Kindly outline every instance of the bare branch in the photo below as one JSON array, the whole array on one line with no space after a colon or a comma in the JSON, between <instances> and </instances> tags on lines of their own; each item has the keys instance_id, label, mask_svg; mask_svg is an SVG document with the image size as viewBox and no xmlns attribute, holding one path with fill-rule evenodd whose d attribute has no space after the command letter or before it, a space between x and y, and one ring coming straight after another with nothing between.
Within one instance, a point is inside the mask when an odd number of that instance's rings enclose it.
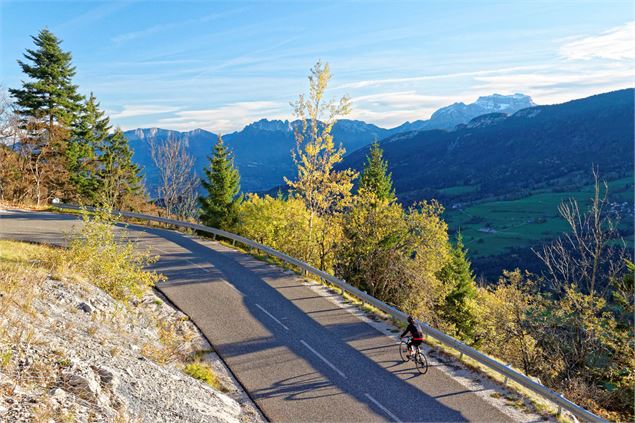
<instances>
[{"instance_id":1,"label":"bare branch","mask_svg":"<svg viewBox=\"0 0 635 423\"><path fill-rule=\"evenodd\" d=\"M188 152L184 141L180 141L170 137L162 143L153 138L150 139L151 155L152 159L159 171L161 180L157 191L159 198L162 202L168 216L176 216L182 218L194 217L197 212L197 192L199 181L194 169L194 159Z\"/></svg>"}]
</instances>

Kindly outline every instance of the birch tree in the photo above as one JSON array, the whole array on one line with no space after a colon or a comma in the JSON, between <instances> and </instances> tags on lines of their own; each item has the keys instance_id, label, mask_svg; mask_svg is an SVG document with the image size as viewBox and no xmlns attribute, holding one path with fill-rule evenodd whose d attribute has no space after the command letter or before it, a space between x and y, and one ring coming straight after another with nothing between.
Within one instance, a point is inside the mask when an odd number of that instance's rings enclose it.
<instances>
[{"instance_id":1,"label":"birch tree","mask_svg":"<svg viewBox=\"0 0 635 423\"><path fill-rule=\"evenodd\" d=\"M350 201L353 181L357 176L356 172L349 169L341 171L335 170L335 165L342 161L345 151L342 146L336 147L331 131L338 119L350 113L350 100L346 95L338 100L326 100L325 96L331 76L329 65L317 62L310 72L308 97L303 94L292 105L299 122L294 128L296 147L291 153L297 168L296 180L285 179L292 193L304 201L309 212L308 235L308 245L316 244L319 251L319 267L325 268L328 255L334 250L325 244L334 242L331 236L316 234L317 219L329 220L341 212ZM320 226L323 231L331 231L333 224L323 222Z\"/></svg>"}]
</instances>

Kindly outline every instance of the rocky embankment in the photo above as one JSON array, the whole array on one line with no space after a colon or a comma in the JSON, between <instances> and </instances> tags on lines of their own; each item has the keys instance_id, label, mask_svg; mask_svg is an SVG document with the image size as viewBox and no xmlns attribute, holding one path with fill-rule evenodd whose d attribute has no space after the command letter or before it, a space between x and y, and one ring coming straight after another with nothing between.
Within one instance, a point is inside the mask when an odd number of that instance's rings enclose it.
<instances>
[{"instance_id":1,"label":"rocky embankment","mask_svg":"<svg viewBox=\"0 0 635 423\"><path fill-rule=\"evenodd\" d=\"M156 293L150 292L138 300L125 304L115 300L103 291L86 282L43 274L33 278L33 273L19 272L12 275L0 274L0 421L14 422L31 421L127 422L259 422L264 420L201 335L187 317L164 302ZM214 370L212 383L206 383L184 373L188 364Z\"/></svg>"}]
</instances>

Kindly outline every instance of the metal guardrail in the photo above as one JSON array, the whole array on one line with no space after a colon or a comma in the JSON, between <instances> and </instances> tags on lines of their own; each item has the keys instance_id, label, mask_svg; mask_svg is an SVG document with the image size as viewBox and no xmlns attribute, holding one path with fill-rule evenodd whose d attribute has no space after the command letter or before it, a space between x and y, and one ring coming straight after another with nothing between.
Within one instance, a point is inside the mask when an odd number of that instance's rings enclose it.
<instances>
[{"instance_id":1,"label":"metal guardrail","mask_svg":"<svg viewBox=\"0 0 635 423\"><path fill-rule=\"evenodd\" d=\"M406 322L407 314L379 300L335 277L295 258L247 238L225 231L208 226L131 212L113 211L113 213L124 217L156 222L179 227L187 228L223 237L261 251L299 268L342 289L362 301L372 305L401 322ZM469 357L529 390L556 404L560 408L568 411L577 418L591 422L606 422L608 421L598 416L570 401L561 394L533 380L527 376L461 342L454 338L422 322L418 322L426 334L444 344ZM57 204L57 208L79 211L83 210L96 211L91 207L83 208L75 205Z\"/></svg>"}]
</instances>

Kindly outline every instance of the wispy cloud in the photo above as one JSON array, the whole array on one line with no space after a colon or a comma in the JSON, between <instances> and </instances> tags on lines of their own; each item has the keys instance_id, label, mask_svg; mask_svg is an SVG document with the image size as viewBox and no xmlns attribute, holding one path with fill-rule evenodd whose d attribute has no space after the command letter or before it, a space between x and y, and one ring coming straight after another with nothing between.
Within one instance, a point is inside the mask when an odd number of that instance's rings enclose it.
<instances>
[{"instance_id":1,"label":"wispy cloud","mask_svg":"<svg viewBox=\"0 0 635 423\"><path fill-rule=\"evenodd\" d=\"M504 92L519 91L532 96L536 102L543 104L557 103L601 92L629 87L633 87L633 67L627 64L601 65L588 63L588 66L571 66L557 65L548 70L538 73L520 73L507 75L483 76L475 79L479 82L472 88L485 92Z\"/></svg>"},{"instance_id":2,"label":"wispy cloud","mask_svg":"<svg viewBox=\"0 0 635 423\"><path fill-rule=\"evenodd\" d=\"M399 92L390 92L380 93L353 98L353 106L351 115L348 117L374 123L380 126L388 128L400 125L406 121L411 121L429 118L432 113L439 108L460 100L466 100L460 96L439 96L423 95L419 94L414 91L401 91Z\"/></svg>"},{"instance_id":3,"label":"wispy cloud","mask_svg":"<svg viewBox=\"0 0 635 423\"><path fill-rule=\"evenodd\" d=\"M122 110L118 111L111 112L109 116L113 119L124 119L132 117L146 116L163 114L168 113L175 112L180 109L176 107L163 106L151 105L124 105Z\"/></svg>"},{"instance_id":4,"label":"wispy cloud","mask_svg":"<svg viewBox=\"0 0 635 423\"><path fill-rule=\"evenodd\" d=\"M55 26L54 30L59 31L82 26L96 22L109 16L124 8L128 7L129 4L125 2L107 2L91 9L86 12L71 19L59 25Z\"/></svg>"},{"instance_id":5,"label":"wispy cloud","mask_svg":"<svg viewBox=\"0 0 635 423\"><path fill-rule=\"evenodd\" d=\"M426 75L411 77L378 79L370 80L357 81L343 84L335 87L341 89L355 89L386 85L421 82L445 79L449 79L456 78L495 74L502 74L511 73L519 71L536 70L546 67L543 65L532 65L530 66L522 66L491 70L484 70L452 73L431 75Z\"/></svg>"},{"instance_id":6,"label":"wispy cloud","mask_svg":"<svg viewBox=\"0 0 635 423\"><path fill-rule=\"evenodd\" d=\"M152 26L142 30L134 31L121 34L112 38L112 41L116 44L120 44L137 39L147 37L162 32L190 25L198 24L220 19L234 15L243 11L243 7L238 9L234 9L219 13L209 14L205 16L176 22L160 24Z\"/></svg>"},{"instance_id":7,"label":"wispy cloud","mask_svg":"<svg viewBox=\"0 0 635 423\"><path fill-rule=\"evenodd\" d=\"M158 120L157 125L161 127L178 130L187 130L197 128L202 128L218 133L225 133L241 129L248 124L252 122L263 118L274 119L288 119L290 116L288 104L266 101L252 101L250 102L242 102L232 103L215 108L196 110L185 110L174 113L174 117L163 118Z\"/></svg>"},{"instance_id":8,"label":"wispy cloud","mask_svg":"<svg viewBox=\"0 0 635 423\"><path fill-rule=\"evenodd\" d=\"M635 59L635 21L609 30L599 35L580 37L561 46L560 51L560 55L569 60L590 60L596 58L615 60L631 60Z\"/></svg>"}]
</instances>

